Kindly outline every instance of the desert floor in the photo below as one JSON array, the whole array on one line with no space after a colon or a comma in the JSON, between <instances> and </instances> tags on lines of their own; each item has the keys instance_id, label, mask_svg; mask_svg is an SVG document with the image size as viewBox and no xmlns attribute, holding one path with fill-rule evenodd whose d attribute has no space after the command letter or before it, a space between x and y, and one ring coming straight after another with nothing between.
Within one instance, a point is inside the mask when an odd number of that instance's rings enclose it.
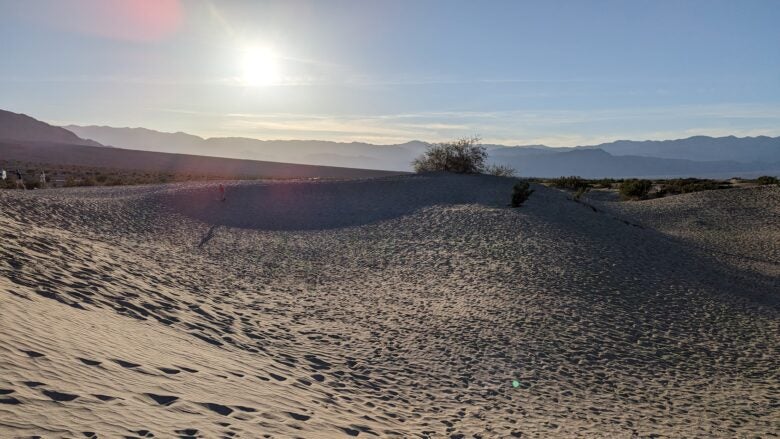
<instances>
[{"instance_id":1,"label":"desert floor","mask_svg":"<svg viewBox=\"0 0 780 439\"><path fill-rule=\"evenodd\" d=\"M514 180L496 177L430 175L361 180L227 183L227 201L220 201L214 183L0 192L0 437L313 438L350 437L510 438L603 437L743 438L779 437L780 413L780 187L761 187L697 193L641 202L574 201L570 194L539 186L523 208L506 208Z\"/></svg>"}]
</instances>

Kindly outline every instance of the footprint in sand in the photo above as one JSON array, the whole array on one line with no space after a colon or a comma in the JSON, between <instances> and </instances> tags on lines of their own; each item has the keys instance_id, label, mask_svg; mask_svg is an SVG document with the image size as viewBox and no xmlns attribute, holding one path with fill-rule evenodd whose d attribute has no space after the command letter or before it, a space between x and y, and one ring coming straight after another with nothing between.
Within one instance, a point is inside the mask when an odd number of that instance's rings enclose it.
<instances>
[{"instance_id":1,"label":"footprint in sand","mask_svg":"<svg viewBox=\"0 0 780 439\"><path fill-rule=\"evenodd\" d=\"M136 368L142 366L139 364L129 362L119 359L113 359L114 362L125 368Z\"/></svg>"},{"instance_id":2,"label":"footprint in sand","mask_svg":"<svg viewBox=\"0 0 780 439\"><path fill-rule=\"evenodd\" d=\"M149 393L144 393L149 397L159 404L159 405L168 406L170 405L180 398L176 396L164 395L160 395Z\"/></svg>"},{"instance_id":3,"label":"footprint in sand","mask_svg":"<svg viewBox=\"0 0 780 439\"><path fill-rule=\"evenodd\" d=\"M233 412L233 409L223 405L212 403L199 403L203 406L223 416L227 416Z\"/></svg>"},{"instance_id":4,"label":"footprint in sand","mask_svg":"<svg viewBox=\"0 0 780 439\"><path fill-rule=\"evenodd\" d=\"M355 437L359 435L360 431L358 430L346 427L338 427L348 435L351 436L355 436Z\"/></svg>"},{"instance_id":5,"label":"footprint in sand","mask_svg":"<svg viewBox=\"0 0 780 439\"><path fill-rule=\"evenodd\" d=\"M78 356L78 360L82 362L84 364L90 366L99 366L102 362L94 360L87 359L79 357Z\"/></svg>"},{"instance_id":6,"label":"footprint in sand","mask_svg":"<svg viewBox=\"0 0 780 439\"><path fill-rule=\"evenodd\" d=\"M311 367L316 370L326 370L331 368L331 364L321 359L314 355L305 355L304 358L309 362Z\"/></svg>"},{"instance_id":7,"label":"footprint in sand","mask_svg":"<svg viewBox=\"0 0 780 439\"><path fill-rule=\"evenodd\" d=\"M49 390L43 390L42 393L51 399L58 402L66 402L71 401L79 397L78 395L65 393Z\"/></svg>"},{"instance_id":8,"label":"footprint in sand","mask_svg":"<svg viewBox=\"0 0 780 439\"><path fill-rule=\"evenodd\" d=\"M199 430L190 428L191 429L187 429L175 430L175 433L179 434L179 438L182 439L192 439L196 438L197 434L198 434Z\"/></svg>"},{"instance_id":9,"label":"footprint in sand","mask_svg":"<svg viewBox=\"0 0 780 439\"><path fill-rule=\"evenodd\" d=\"M287 378L270 372L267 374L273 378L278 381L286 381L287 379Z\"/></svg>"},{"instance_id":10,"label":"footprint in sand","mask_svg":"<svg viewBox=\"0 0 780 439\"><path fill-rule=\"evenodd\" d=\"M22 350L22 352L26 354L31 358L37 358L44 357L45 355L41 353L35 351L29 350Z\"/></svg>"},{"instance_id":11,"label":"footprint in sand","mask_svg":"<svg viewBox=\"0 0 780 439\"><path fill-rule=\"evenodd\" d=\"M306 421L308 420L312 417L310 416L296 413L292 412L286 412L289 416L296 420L301 421Z\"/></svg>"},{"instance_id":12,"label":"footprint in sand","mask_svg":"<svg viewBox=\"0 0 780 439\"><path fill-rule=\"evenodd\" d=\"M8 396L6 397L0 397L0 404L4 404L15 405L21 404L21 402L17 399L14 397ZM8 395L15 392L13 389L0 389L0 395Z\"/></svg>"}]
</instances>

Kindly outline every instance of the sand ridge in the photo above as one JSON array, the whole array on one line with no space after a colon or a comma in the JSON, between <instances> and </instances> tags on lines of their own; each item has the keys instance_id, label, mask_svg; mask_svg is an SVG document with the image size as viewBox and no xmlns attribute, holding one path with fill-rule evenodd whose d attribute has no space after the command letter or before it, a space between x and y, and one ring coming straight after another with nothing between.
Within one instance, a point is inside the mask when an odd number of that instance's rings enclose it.
<instances>
[{"instance_id":1,"label":"sand ridge","mask_svg":"<svg viewBox=\"0 0 780 439\"><path fill-rule=\"evenodd\" d=\"M662 232L667 235L696 246L730 264L774 277L780 276L780 186L760 186L723 190L707 191L638 202L622 203L598 202L604 209Z\"/></svg>"},{"instance_id":2,"label":"sand ridge","mask_svg":"<svg viewBox=\"0 0 780 439\"><path fill-rule=\"evenodd\" d=\"M665 238L662 231L634 226L571 201L561 192L540 187L522 209L504 207L513 180L490 177L433 175L354 181L246 182L228 185L228 201L219 201L213 184L196 183L143 187L0 193L2 237L0 347L0 432L7 436L75 437L92 431L101 437L580 437L767 437L778 430L780 322L773 276L714 261L697 247Z\"/></svg>"}]
</instances>

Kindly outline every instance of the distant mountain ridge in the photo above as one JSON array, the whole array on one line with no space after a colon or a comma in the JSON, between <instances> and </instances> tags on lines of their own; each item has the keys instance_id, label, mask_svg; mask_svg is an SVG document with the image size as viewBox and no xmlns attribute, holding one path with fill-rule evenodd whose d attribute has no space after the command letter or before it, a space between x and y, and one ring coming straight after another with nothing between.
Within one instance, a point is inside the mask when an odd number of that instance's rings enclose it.
<instances>
[{"instance_id":1,"label":"distant mountain ridge","mask_svg":"<svg viewBox=\"0 0 780 439\"><path fill-rule=\"evenodd\" d=\"M96 146L103 146L97 142L80 138L74 133L66 129L48 124L23 114L0 110L0 140L35 142L41 141L48 142L83 145Z\"/></svg>"},{"instance_id":2,"label":"distant mountain ridge","mask_svg":"<svg viewBox=\"0 0 780 439\"><path fill-rule=\"evenodd\" d=\"M636 141L622 140L584 148L598 148L614 155L627 155L700 161L734 161L742 163L748 163L761 161L780 162L780 137L772 137L764 136L739 138L734 136L720 137L694 136L685 139L656 141Z\"/></svg>"},{"instance_id":3,"label":"distant mountain ridge","mask_svg":"<svg viewBox=\"0 0 780 439\"><path fill-rule=\"evenodd\" d=\"M566 175L576 175L586 178L627 178L636 177L659 178L694 177L727 178L736 176L751 177L766 174L774 175L780 173L780 163L744 163L732 161L697 161L682 159L672 159L631 155L613 155L602 149L596 148L578 148L551 154L547 153L516 157L504 158L498 162L515 168L519 175L542 177L552 177Z\"/></svg>"},{"instance_id":4,"label":"distant mountain ridge","mask_svg":"<svg viewBox=\"0 0 780 439\"><path fill-rule=\"evenodd\" d=\"M409 170L411 161L427 147L426 143L414 141L398 145L375 145L356 142L348 143L314 140L262 140L239 137L204 138L182 132L168 133L141 128L118 128L103 126L82 126L70 125L65 128L83 137L96 140L103 144L122 148L234 158L318 165L357 167L367 169Z\"/></svg>"},{"instance_id":5,"label":"distant mountain ridge","mask_svg":"<svg viewBox=\"0 0 780 439\"><path fill-rule=\"evenodd\" d=\"M772 175L780 175L780 137L719 137L696 136L685 139L658 141L633 141L623 140L596 145L560 148L541 145L514 146L486 145L491 163L508 165L516 169L519 175L533 177L552 177L564 175L577 175L588 178L615 177L718 177ZM0 110L0 140L8 142L43 142L54 144L105 146L145 151L285 163L396 171L410 171L412 160L426 150L427 142L415 141L393 145L378 145L356 142L347 143L313 140L262 140L237 137L205 138L182 132L168 133L142 128L118 128L103 126L76 126L56 127L24 115Z\"/></svg>"},{"instance_id":6,"label":"distant mountain ridge","mask_svg":"<svg viewBox=\"0 0 780 439\"><path fill-rule=\"evenodd\" d=\"M578 175L591 178L610 177L672 177L676 176L727 177L733 174L749 175L780 172L780 137L721 137L696 136L685 139L658 141L635 141L623 140L596 145L560 148L541 145L511 146L486 144L492 163L511 165L522 175L544 177L567 175ZM119 147L170 152L188 151L195 154L310 164L409 171L414 158L424 151L428 144L419 140L397 145L377 145L355 142L347 143L307 140L262 140L243 138L203 138L184 133L165 133L139 128L120 128L72 125L65 127L81 136Z\"/></svg>"}]
</instances>

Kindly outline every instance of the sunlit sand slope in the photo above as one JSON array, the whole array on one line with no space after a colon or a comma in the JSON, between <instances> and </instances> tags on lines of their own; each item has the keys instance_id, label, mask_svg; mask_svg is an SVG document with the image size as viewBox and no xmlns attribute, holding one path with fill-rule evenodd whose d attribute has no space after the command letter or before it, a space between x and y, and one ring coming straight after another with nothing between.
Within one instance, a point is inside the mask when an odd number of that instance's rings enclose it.
<instances>
[{"instance_id":1,"label":"sunlit sand slope","mask_svg":"<svg viewBox=\"0 0 780 439\"><path fill-rule=\"evenodd\" d=\"M657 230L569 200L565 194L539 186L522 209L505 208L513 180L478 176L405 176L373 180L329 182L239 183L228 185L226 201L220 201L214 185L191 184L0 193L0 437L305 437L525 437L771 437L780 427L780 318L776 277L720 262L717 255Z\"/></svg>"},{"instance_id":2,"label":"sunlit sand slope","mask_svg":"<svg viewBox=\"0 0 780 439\"><path fill-rule=\"evenodd\" d=\"M777 278L780 274L780 187L774 185L734 189L706 191L638 202L624 203L602 203L604 207L625 217L661 231L668 235L703 249L721 259L744 269L753 270Z\"/></svg>"}]
</instances>

